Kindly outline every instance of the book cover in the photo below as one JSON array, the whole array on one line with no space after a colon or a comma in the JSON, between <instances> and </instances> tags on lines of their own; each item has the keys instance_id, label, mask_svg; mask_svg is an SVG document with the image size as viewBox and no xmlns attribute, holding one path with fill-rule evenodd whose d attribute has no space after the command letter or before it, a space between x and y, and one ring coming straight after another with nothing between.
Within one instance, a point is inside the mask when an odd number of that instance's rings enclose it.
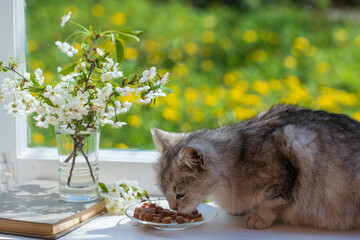
<instances>
[{"instance_id":1,"label":"book cover","mask_svg":"<svg viewBox=\"0 0 360 240\"><path fill-rule=\"evenodd\" d=\"M87 203L70 203L59 200L58 195L58 181L35 180L6 192L0 193L0 232L2 233L50 239L55 239L71 231L105 211L105 205L103 199Z\"/></svg>"}]
</instances>

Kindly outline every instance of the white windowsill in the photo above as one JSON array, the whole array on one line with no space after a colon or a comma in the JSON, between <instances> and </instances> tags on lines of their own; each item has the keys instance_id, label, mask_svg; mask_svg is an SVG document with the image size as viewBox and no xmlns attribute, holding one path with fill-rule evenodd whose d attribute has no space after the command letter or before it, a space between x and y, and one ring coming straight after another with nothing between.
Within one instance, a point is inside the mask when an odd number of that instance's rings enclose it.
<instances>
[{"instance_id":1,"label":"white windowsill","mask_svg":"<svg viewBox=\"0 0 360 240\"><path fill-rule=\"evenodd\" d=\"M132 150L117 150L99 150L99 162L112 162L135 163L149 163L151 164L156 162L160 155L157 151ZM58 160L58 153L56 148L51 148L39 147L37 148L25 148L18 154L18 158L24 160L28 159L47 160Z\"/></svg>"},{"instance_id":2,"label":"white windowsill","mask_svg":"<svg viewBox=\"0 0 360 240\"><path fill-rule=\"evenodd\" d=\"M220 239L224 240L231 239L271 239L275 240L284 239L307 240L321 239L332 240L359 239L360 235L360 229L342 232L338 231L327 231L308 228L288 226L281 224L275 224L271 228L262 230L253 230L242 228L243 217L239 216L233 216L229 215L223 210L217 208L219 215L214 220L196 227L184 230L174 231L164 231L142 226L138 226L125 216L117 216L105 215L101 216L60 238L58 240L85 239L140 239L152 240L165 239L177 239L216 240ZM26 240L30 240L34 238L23 237L0 234L0 238Z\"/></svg>"}]
</instances>

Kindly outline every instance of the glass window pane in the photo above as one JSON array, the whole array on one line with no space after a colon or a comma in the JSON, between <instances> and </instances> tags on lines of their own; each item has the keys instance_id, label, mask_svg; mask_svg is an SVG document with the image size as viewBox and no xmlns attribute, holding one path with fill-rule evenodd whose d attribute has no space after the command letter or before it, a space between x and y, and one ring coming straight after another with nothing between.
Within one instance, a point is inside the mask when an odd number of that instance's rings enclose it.
<instances>
[{"instance_id":1,"label":"glass window pane","mask_svg":"<svg viewBox=\"0 0 360 240\"><path fill-rule=\"evenodd\" d=\"M268 1L266 5L251 4L252 1L190 1L132 0L112 1L108 0L96 1L55 0L51 1L26 0L27 10L27 32L28 58L32 71L39 67L44 71L47 81L58 79L57 66L65 66L68 62L68 58L56 50L55 41L59 40L63 41L76 28L69 24L61 29L59 25L61 16L71 10L73 19L85 26L92 24L96 30L101 26L105 29L111 29L127 27L144 30L140 43L126 44L124 61L120 68L126 74L138 69L144 69L155 65L162 74L169 71L171 81L168 86L176 91L158 102L157 106L149 108L137 106L121 118L129 124L118 130L107 127L102 128L101 148L127 148L153 149L149 127L159 127L169 131L190 131L202 128L212 128L246 119L254 116L259 112L279 102L294 103L306 107L344 113L360 119L359 102L360 79L358 70L360 39L358 23L355 18L340 9L330 15L331 1L324 1L321 6L310 0L315 5L310 9L306 3L293 3L293 1ZM39 130L31 123L30 146L46 145L55 146L54 129ZM79 43L73 42L73 47L80 48Z\"/></svg>"}]
</instances>

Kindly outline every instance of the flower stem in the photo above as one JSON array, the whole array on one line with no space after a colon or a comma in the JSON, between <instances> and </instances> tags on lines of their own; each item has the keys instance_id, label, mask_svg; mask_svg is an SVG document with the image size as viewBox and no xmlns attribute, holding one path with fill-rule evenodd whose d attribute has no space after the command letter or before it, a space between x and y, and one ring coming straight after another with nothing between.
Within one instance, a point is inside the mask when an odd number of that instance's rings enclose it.
<instances>
[{"instance_id":1,"label":"flower stem","mask_svg":"<svg viewBox=\"0 0 360 240\"><path fill-rule=\"evenodd\" d=\"M74 148L72 155L73 155L73 159L69 175L67 185L70 186L70 184L72 176L73 170L75 165L76 155L77 143L72 135L70 136L73 138L74 142L73 148Z\"/></svg>"},{"instance_id":2,"label":"flower stem","mask_svg":"<svg viewBox=\"0 0 360 240\"><path fill-rule=\"evenodd\" d=\"M18 75L23 79L26 81L29 81L27 80L26 80L24 76L18 72L12 67L2 66L2 67L12 71Z\"/></svg>"},{"instance_id":3,"label":"flower stem","mask_svg":"<svg viewBox=\"0 0 360 240\"><path fill-rule=\"evenodd\" d=\"M72 155L73 160L69 175L68 181L67 185L70 186L70 182L72 177L72 173L74 168L76 156L76 151L78 150L81 152L85 159L89 168L90 174L94 183L96 182L95 179L92 168L90 164L89 160L87 156L83 150L83 146L82 141L83 143L84 138L81 137L77 137L77 138L72 135L70 135L74 142L74 149L73 151L65 161L68 159L72 159L71 158L70 156ZM76 139L78 138L78 140Z\"/></svg>"},{"instance_id":4,"label":"flower stem","mask_svg":"<svg viewBox=\"0 0 360 240\"><path fill-rule=\"evenodd\" d=\"M95 183L95 178L93 173L92 168L89 161L87 156L83 151L81 147L79 147L79 149L83 155L86 160L88 166L90 171L90 174L94 183Z\"/></svg>"}]
</instances>

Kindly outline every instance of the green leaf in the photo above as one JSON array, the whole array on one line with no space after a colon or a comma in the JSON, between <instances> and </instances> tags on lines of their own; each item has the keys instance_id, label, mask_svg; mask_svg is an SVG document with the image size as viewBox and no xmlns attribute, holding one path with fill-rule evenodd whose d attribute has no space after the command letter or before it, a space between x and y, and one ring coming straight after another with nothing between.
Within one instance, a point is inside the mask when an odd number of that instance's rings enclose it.
<instances>
[{"instance_id":1,"label":"green leaf","mask_svg":"<svg viewBox=\"0 0 360 240\"><path fill-rule=\"evenodd\" d=\"M89 46L88 43L85 42L81 44L81 49L82 47L83 52L87 52L89 50Z\"/></svg>"},{"instance_id":2,"label":"green leaf","mask_svg":"<svg viewBox=\"0 0 360 240\"><path fill-rule=\"evenodd\" d=\"M131 34L132 33L117 32L116 37L122 39L126 41L134 41L139 42L140 40L140 38L135 35Z\"/></svg>"},{"instance_id":3,"label":"green leaf","mask_svg":"<svg viewBox=\"0 0 360 240\"><path fill-rule=\"evenodd\" d=\"M98 184L101 189L106 193L108 193L109 192L106 186L106 184L99 182Z\"/></svg>"},{"instance_id":4,"label":"green leaf","mask_svg":"<svg viewBox=\"0 0 360 240\"><path fill-rule=\"evenodd\" d=\"M45 102L46 103L50 106L55 107L55 106L51 101L49 98L43 98Z\"/></svg>"},{"instance_id":5,"label":"green leaf","mask_svg":"<svg viewBox=\"0 0 360 240\"><path fill-rule=\"evenodd\" d=\"M117 62L120 64L122 62L124 55L124 48L121 42L117 39L115 39L115 45L117 58Z\"/></svg>"},{"instance_id":6,"label":"green leaf","mask_svg":"<svg viewBox=\"0 0 360 240\"><path fill-rule=\"evenodd\" d=\"M38 86L39 85L37 81L36 80L35 76L32 72L30 75L30 79L34 86Z\"/></svg>"},{"instance_id":7,"label":"green leaf","mask_svg":"<svg viewBox=\"0 0 360 240\"><path fill-rule=\"evenodd\" d=\"M65 75L64 76L69 74L74 71L77 64L78 63L74 63L66 67L59 72L61 75Z\"/></svg>"},{"instance_id":8,"label":"green leaf","mask_svg":"<svg viewBox=\"0 0 360 240\"><path fill-rule=\"evenodd\" d=\"M93 34L93 28L91 24L89 27L90 36L91 35Z\"/></svg>"},{"instance_id":9,"label":"green leaf","mask_svg":"<svg viewBox=\"0 0 360 240\"><path fill-rule=\"evenodd\" d=\"M161 86L160 88L164 93L169 94L174 92L175 91L165 86Z\"/></svg>"}]
</instances>

